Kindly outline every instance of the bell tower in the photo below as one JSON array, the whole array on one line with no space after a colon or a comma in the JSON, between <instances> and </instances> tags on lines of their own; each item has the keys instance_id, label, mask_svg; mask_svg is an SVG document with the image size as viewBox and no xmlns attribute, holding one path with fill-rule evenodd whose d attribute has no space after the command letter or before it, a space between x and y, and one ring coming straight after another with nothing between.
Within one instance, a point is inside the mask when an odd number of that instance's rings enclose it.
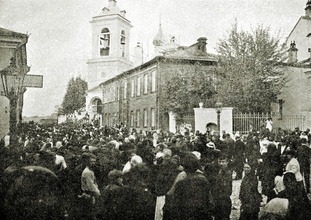
<instances>
[{"instance_id":1,"label":"bell tower","mask_svg":"<svg viewBox=\"0 0 311 220\"><path fill-rule=\"evenodd\" d=\"M132 27L131 22L125 18L126 12L125 10L120 10L117 4L116 0L108 0L108 6L104 7L98 15L94 16L90 22L92 26L92 58L88 60L88 87L90 89L132 67L132 64L129 59L129 43L130 31Z\"/></svg>"}]
</instances>

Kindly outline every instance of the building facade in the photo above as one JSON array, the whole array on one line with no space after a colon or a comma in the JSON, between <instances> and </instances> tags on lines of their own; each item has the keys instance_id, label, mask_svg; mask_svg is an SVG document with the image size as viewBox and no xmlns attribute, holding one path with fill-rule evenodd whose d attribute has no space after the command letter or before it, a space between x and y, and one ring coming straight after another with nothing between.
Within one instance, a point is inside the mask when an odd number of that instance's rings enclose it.
<instances>
[{"instance_id":1,"label":"building facade","mask_svg":"<svg viewBox=\"0 0 311 220\"><path fill-rule=\"evenodd\" d=\"M23 84L24 79L27 73L30 69L27 65L27 60L26 45L28 41L28 35L26 34L15 32L4 28L0 28L0 72L1 76L0 89L0 107L1 105L0 114L1 118L0 123L0 139L9 131L9 127L13 132L16 125L22 120L23 96L26 90Z\"/></svg>"},{"instance_id":2,"label":"building facade","mask_svg":"<svg viewBox=\"0 0 311 220\"><path fill-rule=\"evenodd\" d=\"M167 129L169 116L168 112L163 112L163 107L165 87L166 80L173 75L171 72L177 72L190 67L199 63L208 75L209 69L217 63L215 56L206 52L206 38L200 38L198 42L188 47L182 47L177 44L174 37L167 41L164 37L160 23L158 31L153 40L154 50L155 51L150 60L146 62L143 61L143 50L139 43L135 46L133 62L130 61L129 48L130 31L132 27L129 20L125 16L126 13L118 8L115 0L108 0L108 7L104 7L99 14L92 19L92 58L88 60L88 75L87 80L89 89L86 100L86 110L90 120L99 120L101 125L108 125L112 126L123 123L128 127L146 130L160 129Z\"/></svg>"},{"instance_id":3,"label":"building facade","mask_svg":"<svg viewBox=\"0 0 311 220\"><path fill-rule=\"evenodd\" d=\"M298 126L301 129L311 128L311 65L310 61L311 53L311 0L308 0L306 4L305 15L301 16L287 38L286 43L288 50L288 61L286 65L284 65L283 70L288 81L278 97L277 103L273 106L274 120L274 126L290 129Z\"/></svg>"},{"instance_id":4,"label":"building facade","mask_svg":"<svg viewBox=\"0 0 311 220\"><path fill-rule=\"evenodd\" d=\"M175 76L181 76L190 70L195 72L195 68L201 68L200 73L204 72L207 77L212 74L212 70L217 64L217 59L214 55L206 53L206 38L199 38L198 42L188 47L180 47L167 52L161 56L157 56L151 60L141 65L124 72L111 79L104 82L100 85L103 91L103 106L102 111L103 121L103 125L114 126L118 124L125 124L129 129L144 130L155 130L160 129L169 131L169 112L163 107L166 101L166 86L169 79Z\"/></svg>"}]
</instances>

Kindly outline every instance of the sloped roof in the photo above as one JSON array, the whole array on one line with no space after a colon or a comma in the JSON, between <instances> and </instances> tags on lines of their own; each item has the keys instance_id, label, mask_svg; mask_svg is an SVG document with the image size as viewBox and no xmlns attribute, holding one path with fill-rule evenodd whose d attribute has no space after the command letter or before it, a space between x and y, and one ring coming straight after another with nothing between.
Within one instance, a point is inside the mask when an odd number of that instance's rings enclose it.
<instances>
[{"instance_id":1,"label":"sloped roof","mask_svg":"<svg viewBox=\"0 0 311 220\"><path fill-rule=\"evenodd\" d=\"M198 54L197 47L197 43L194 44L188 47L184 46L180 46L164 52L162 56L157 56L154 58L138 66L123 72L119 74L114 77L107 80L101 83L100 84L100 85L104 85L113 81L114 80L121 78L126 75L131 74L131 73L150 66L161 60L180 61L199 61L216 63L218 60L218 56L214 54L204 52L206 53L199 52Z\"/></svg>"},{"instance_id":2,"label":"sloped roof","mask_svg":"<svg viewBox=\"0 0 311 220\"><path fill-rule=\"evenodd\" d=\"M25 38L23 37L28 37L28 35L26 34L13 31L0 27L0 36L7 36L20 37Z\"/></svg>"},{"instance_id":3,"label":"sloped roof","mask_svg":"<svg viewBox=\"0 0 311 220\"><path fill-rule=\"evenodd\" d=\"M307 16L301 16L297 22L294 27L291 31L290 33L287 37L287 40L291 35L293 31L294 31L301 20L307 20L311 22L311 17Z\"/></svg>"},{"instance_id":4,"label":"sloped roof","mask_svg":"<svg viewBox=\"0 0 311 220\"><path fill-rule=\"evenodd\" d=\"M198 53L197 48L196 50L197 43L194 44L189 47L181 46L180 46L174 49L167 51L163 53L163 56L169 58L192 59L196 60L202 60L217 61L218 59L217 55L209 53Z\"/></svg>"}]
</instances>

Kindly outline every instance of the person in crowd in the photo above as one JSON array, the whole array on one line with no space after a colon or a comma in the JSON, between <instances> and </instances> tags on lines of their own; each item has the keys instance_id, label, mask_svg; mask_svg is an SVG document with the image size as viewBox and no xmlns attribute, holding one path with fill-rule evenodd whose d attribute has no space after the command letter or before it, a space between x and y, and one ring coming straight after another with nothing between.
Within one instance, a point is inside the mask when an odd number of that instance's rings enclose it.
<instances>
[{"instance_id":1,"label":"person in crowd","mask_svg":"<svg viewBox=\"0 0 311 220\"><path fill-rule=\"evenodd\" d=\"M270 143L267 147L267 151L268 152L263 155L263 163L261 167L262 171L261 172L261 179L260 177L262 184L262 193L267 196L267 202L271 200L273 197L273 189L275 185L274 182L275 177L279 174L281 164L280 162L280 158L276 147L274 144Z\"/></svg>"},{"instance_id":2,"label":"person in crowd","mask_svg":"<svg viewBox=\"0 0 311 220\"><path fill-rule=\"evenodd\" d=\"M233 157L234 165L234 169L236 173L236 178L237 180L242 179L243 165L245 158L245 143L241 140L240 136L237 136L234 145L234 153Z\"/></svg>"},{"instance_id":3,"label":"person in crowd","mask_svg":"<svg viewBox=\"0 0 311 220\"><path fill-rule=\"evenodd\" d=\"M232 192L232 173L230 169L228 167L229 159L228 161L228 156L225 154L221 154L218 158L218 169L216 175L216 184L212 186L212 194L215 204L215 209L214 213L215 217L215 220L229 220L230 218L232 204L230 196L231 196Z\"/></svg>"},{"instance_id":4,"label":"person in crowd","mask_svg":"<svg viewBox=\"0 0 311 220\"><path fill-rule=\"evenodd\" d=\"M100 192L97 184L95 175L93 169L95 165L96 161L96 157L94 154L90 153L83 153L82 156L82 164L83 162L85 168L84 169L81 175L81 186L82 194L78 196L81 198L83 210L81 210L81 217L87 219L93 219L96 214L95 211L95 207L96 199L100 196Z\"/></svg>"},{"instance_id":5,"label":"person in crowd","mask_svg":"<svg viewBox=\"0 0 311 220\"><path fill-rule=\"evenodd\" d=\"M273 128L273 122L271 117L268 117L266 121L266 129L267 129L271 132Z\"/></svg>"},{"instance_id":6,"label":"person in crowd","mask_svg":"<svg viewBox=\"0 0 311 220\"><path fill-rule=\"evenodd\" d=\"M225 135L224 143L226 146L226 150L222 151L224 153L228 155L230 161L232 159L234 152L234 145L235 141L234 140L230 135L231 134L227 133Z\"/></svg>"},{"instance_id":7,"label":"person in crowd","mask_svg":"<svg viewBox=\"0 0 311 220\"><path fill-rule=\"evenodd\" d=\"M308 127L305 132L305 133L308 138L307 140L308 142L309 147L311 143L311 135L310 130Z\"/></svg>"},{"instance_id":8,"label":"person in crowd","mask_svg":"<svg viewBox=\"0 0 311 220\"><path fill-rule=\"evenodd\" d=\"M154 166L153 174L154 178L153 183L154 181L155 187L155 194L157 195L157 199L155 211L155 219L159 219L157 220L163 219L163 209L166 199L166 195L167 193L173 185L174 182L177 176L180 171L178 169L178 163L174 163L171 159L172 153L170 149L164 149L163 152L163 158L161 163Z\"/></svg>"},{"instance_id":9,"label":"person in crowd","mask_svg":"<svg viewBox=\"0 0 311 220\"><path fill-rule=\"evenodd\" d=\"M241 202L240 213L240 220L254 220L258 219L258 214L260 210L260 204L262 200L262 196L261 195L258 191L258 181L256 176L255 175L255 170L247 163L245 163L243 168L244 172L244 176L241 185L240 189L239 198Z\"/></svg>"},{"instance_id":10,"label":"person in crowd","mask_svg":"<svg viewBox=\"0 0 311 220\"><path fill-rule=\"evenodd\" d=\"M205 176L201 173L196 172L199 168L199 161L194 154L189 153L183 157L183 165L186 173L186 177L176 183L171 209L170 211L173 212L170 219L181 219L179 220L188 219L212 219L213 204L211 194L211 188Z\"/></svg>"},{"instance_id":11,"label":"person in crowd","mask_svg":"<svg viewBox=\"0 0 311 220\"><path fill-rule=\"evenodd\" d=\"M133 152L130 156L130 160L125 164L122 170L123 173L127 173L134 167L138 164L141 164L143 162L142 158L134 153Z\"/></svg>"},{"instance_id":12,"label":"person in crowd","mask_svg":"<svg viewBox=\"0 0 311 220\"><path fill-rule=\"evenodd\" d=\"M305 220L310 218L311 214L311 206L306 194L306 192L301 190L301 186L299 184L296 180L296 177L294 173L288 172L284 174L283 179L283 184L284 182L285 189L277 193L278 198L284 198L288 199L288 207L286 219L291 220Z\"/></svg>"},{"instance_id":13,"label":"person in crowd","mask_svg":"<svg viewBox=\"0 0 311 220\"><path fill-rule=\"evenodd\" d=\"M112 219L115 217L116 213L114 213L115 205L112 201L114 200L124 185L123 182L123 172L119 170L115 169L112 169L108 174L109 183L102 191L100 199L99 197L99 202L97 208L98 209L97 214L97 218L100 219Z\"/></svg>"},{"instance_id":14,"label":"person in crowd","mask_svg":"<svg viewBox=\"0 0 311 220\"><path fill-rule=\"evenodd\" d=\"M305 184L306 192L309 193L310 193L310 166L311 150L308 145L307 140L308 139L302 138L301 141L301 145L298 147L297 158L300 165L301 172L303 176Z\"/></svg>"},{"instance_id":15,"label":"person in crowd","mask_svg":"<svg viewBox=\"0 0 311 220\"><path fill-rule=\"evenodd\" d=\"M129 173L131 173L130 177L131 177L127 185L125 185L114 192L114 198L110 201L110 206L113 207L110 214L111 214L109 218L103 218L106 219L124 220L133 219L141 220L150 219L154 219L155 208L156 198L151 192L148 187L150 179L150 169L143 163L141 163L131 169Z\"/></svg>"},{"instance_id":16,"label":"person in crowd","mask_svg":"<svg viewBox=\"0 0 311 220\"><path fill-rule=\"evenodd\" d=\"M303 178L300 169L300 165L297 159L296 158L296 152L293 150L288 150L286 153L288 162L287 163L285 167L285 172L290 172L295 174L296 180L301 189L304 189Z\"/></svg>"}]
</instances>

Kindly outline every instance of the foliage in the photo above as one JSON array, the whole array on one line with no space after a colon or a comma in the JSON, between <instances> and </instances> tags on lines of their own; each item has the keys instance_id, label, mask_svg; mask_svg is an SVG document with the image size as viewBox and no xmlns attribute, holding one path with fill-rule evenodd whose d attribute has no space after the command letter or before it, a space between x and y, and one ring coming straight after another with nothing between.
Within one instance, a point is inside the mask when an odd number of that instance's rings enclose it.
<instances>
[{"instance_id":1,"label":"foliage","mask_svg":"<svg viewBox=\"0 0 311 220\"><path fill-rule=\"evenodd\" d=\"M80 108L85 107L86 99L87 83L87 82L83 80L79 77L75 78L71 78L68 83L66 93L63 100L62 107L61 109L64 114L69 114L74 113L75 110L79 110Z\"/></svg>"},{"instance_id":2,"label":"foliage","mask_svg":"<svg viewBox=\"0 0 311 220\"><path fill-rule=\"evenodd\" d=\"M183 116L189 115L193 115L193 108L198 107L199 102L203 102L206 107L214 105L214 100L212 99L216 93L213 79L214 77L214 69L210 67L208 68L198 63L196 63L186 67L172 69L170 73L171 77L166 81L166 92L165 101L163 102L165 111L172 111L176 116L177 122L182 122Z\"/></svg>"},{"instance_id":3,"label":"foliage","mask_svg":"<svg viewBox=\"0 0 311 220\"><path fill-rule=\"evenodd\" d=\"M219 54L219 64L218 73L219 79L217 87L217 91L220 99L224 106L230 106L234 107L241 112L270 112L270 104L276 101L277 96L286 82L280 63L286 59L284 46L280 44L280 38L272 36L269 29L259 25L255 30L249 32L236 30L238 25L234 24L227 37L219 41L217 50Z\"/></svg>"}]
</instances>

